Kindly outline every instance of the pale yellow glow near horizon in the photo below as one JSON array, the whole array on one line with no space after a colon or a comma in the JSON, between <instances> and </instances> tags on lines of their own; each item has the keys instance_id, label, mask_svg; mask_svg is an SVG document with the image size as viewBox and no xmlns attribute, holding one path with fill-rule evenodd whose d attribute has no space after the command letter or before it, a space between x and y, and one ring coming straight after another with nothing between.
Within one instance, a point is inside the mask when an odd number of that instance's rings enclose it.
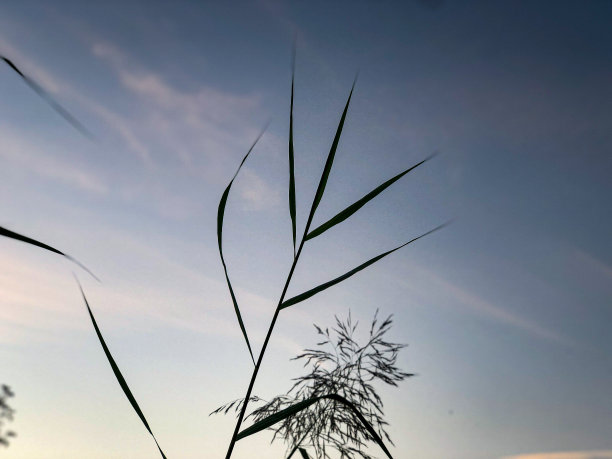
<instances>
[{"instance_id":1,"label":"pale yellow glow near horizon","mask_svg":"<svg viewBox=\"0 0 612 459\"><path fill-rule=\"evenodd\" d=\"M595 450L593 451L573 451L557 452L535 453L523 454L511 456L506 456L500 459L607 459L612 458L612 450Z\"/></svg>"}]
</instances>

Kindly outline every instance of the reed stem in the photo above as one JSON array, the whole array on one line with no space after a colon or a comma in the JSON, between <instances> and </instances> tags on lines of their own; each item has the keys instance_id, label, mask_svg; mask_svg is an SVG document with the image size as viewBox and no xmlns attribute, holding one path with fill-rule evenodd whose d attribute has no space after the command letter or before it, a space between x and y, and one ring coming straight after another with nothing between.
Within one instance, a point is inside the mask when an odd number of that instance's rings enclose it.
<instances>
[{"instance_id":1,"label":"reed stem","mask_svg":"<svg viewBox=\"0 0 612 459\"><path fill-rule=\"evenodd\" d=\"M302 250L315 213L316 207L315 203L318 196L315 194L309 215L299 247L296 253L279 300L267 333L250 381L235 428L228 450L226 454L226 459L230 459L242 423L255 381L257 377L268 343L275 325L284 299Z\"/></svg>"}]
</instances>

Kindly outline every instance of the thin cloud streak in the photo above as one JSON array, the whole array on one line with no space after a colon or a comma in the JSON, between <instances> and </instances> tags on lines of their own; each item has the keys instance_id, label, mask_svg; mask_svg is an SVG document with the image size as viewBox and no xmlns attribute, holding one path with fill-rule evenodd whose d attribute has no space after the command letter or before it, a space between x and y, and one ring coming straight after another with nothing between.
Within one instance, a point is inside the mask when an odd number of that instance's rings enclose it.
<instances>
[{"instance_id":1,"label":"thin cloud streak","mask_svg":"<svg viewBox=\"0 0 612 459\"><path fill-rule=\"evenodd\" d=\"M576 261L580 266L581 271L586 266L590 271L594 271L601 277L608 281L612 281L612 266L609 265L598 259L592 255L582 250L575 248L573 251L573 255Z\"/></svg>"},{"instance_id":2,"label":"thin cloud streak","mask_svg":"<svg viewBox=\"0 0 612 459\"><path fill-rule=\"evenodd\" d=\"M261 99L260 95L237 95L203 85L192 91L186 91L169 84L164 77L136 63L116 47L107 43L95 43L92 47L92 54L107 64L116 75L121 85L132 96L137 98L144 110L139 116L131 117L132 129L153 139L153 143L163 146L164 151L171 153L187 168L202 167L197 158L203 155L209 159L223 157L233 150L244 147L241 139L251 138L260 129L250 120L250 116L260 111ZM255 119L266 119L260 115Z\"/></svg>"},{"instance_id":3,"label":"thin cloud streak","mask_svg":"<svg viewBox=\"0 0 612 459\"><path fill-rule=\"evenodd\" d=\"M61 116L70 124L82 134L87 137L93 140L92 134L72 115L65 109L53 98L37 83L21 71L10 59L5 56L0 55L0 60L4 61L11 69L19 75L26 84L44 100Z\"/></svg>"},{"instance_id":4,"label":"thin cloud streak","mask_svg":"<svg viewBox=\"0 0 612 459\"><path fill-rule=\"evenodd\" d=\"M9 43L10 42L0 35L0 49L4 50L9 53L17 59L25 69L51 93L57 95L61 95L74 100L80 104L85 108L100 118L123 138L129 150L135 152L143 162L150 164L150 154L148 150L128 126L128 120L113 112L101 104L96 102L77 91L71 86L64 81L61 81L39 65L35 63L16 47Z\"/></svg>"},{"instance_id":5,"label":"thin cloud streak","mask_svg":"<svg viewBox=\"0 0 612 459\"><path fill-rule=\"evenodd\" d=\"M236 188L244 203L245 210L252 210L256 211L260 210L273 208L277 206L281 203L281 197L279 192L271 187L267 182L250 169L245 168L242 173L241 180L237 182Z\"/></svg>"},{"instance_id":6,"label":"thin cloud streak","mask_svg":"<svg viewBox=\"0 0 612 459\"><path fill-rule=\"evenodd\" d=\"M85 168L76 166L36 147L22 135L3 136L2 142L12 139L12 145L6 145L0 156L32 171L40 176L100 195L111 194L125 202L144 199L161 217L180 220L200 215L203 203L185 193L179 194L166 183L168 178L186 172L194 180L204 179L216 184L224 177L234 155L242 152L247 142L260 127L249 121L249 114L259 112L260 97L256 95L236 95L205 86L190 92L169 85L161 76L142 68L111 45L94 44L92 48L93 55L107 62L121 84L136 101L130 113L122 113L82 93L34 63L0 35L0 45L23 63L25 69L55 94L74 101L97 118L116 135L115 140L98 136L98 153L113 156L115 162L124 160L118 157L123 150L133 153L147 169L149 175L131 174L141 179L119 184L115 169L105 171L108 180L92 174ZM245 209L259 211L275 207L280 201L277 191L254 171L250 171L246 181L240 181L241 197ZM275 151L282 144L273 134L267 134L265 149ZM178 158L178 164L172 164L172 158Z\"/></svg>"},{"instance_id":7,"label":"thin cloud streak","mask_svg":"<svg viewBox=\"0 0 612 459\"><path fill-rule=\"evenodd\" d=\"M24 136L19 135L14 131L4 128L0 128L0 159L19 166L41 177L62 183L77 189L100 195L108 195L109 187L99 176L83 168L77 166L72 162L68 162L41 150L41 148L26 140Z\"/></svg>"},{"instance_id":8,"label":"thin cloud streak","mask_svg":"<svg viewBox=\"0 0 612 459\"><path fill-rule=\"evenodd\" d=\"M89 300L104 314L111 315L114 327L133 330L154 324L194 331L206 335L239 339L232 316L231 302L227 296L225 284L217 279L206 275L161 252L154 247L123 231L106 228L83 229L92 239L105 241L103 252L123 253L124 259L138 260L117 273L107 272L105 285L87 285ZM23 329L23 333L13 333L15 339L20 336L24 342L33 338L33 333L43 329L53 333L68 329L84 329L78 297L71 278L69 265L64 271L56 269L58 261L39 259L36 253L30 253L8 241L3 251L3 263L0 267L0 304L6 305L0 312L0 320ZM273 309L273 301L243 288L236 288L236 294L241 302L248 305L247 321L260 342L265 334L265 323ZM298 346L287 336L281 346L294 351ZM150 282L151 275L159 279L156 283ZM55 230L64 232L61 226Z\"/></svg>"},{"instance_id":9,"label":"thin cloud streak","mask_svg":"<svg viewBox=\"0 0 612 459\"><path fill-rule=\"evenodd\" d=\"M85 330L87 325L80 321L78 309L73 307L75 301L71 301L70 271L68 265L65 270L57 269L57 265L62 261L39 263L23 261L24 257L16 254L17 250L8 245L2 249L3 262L0 266L0 303L2 307L0 311L0 324L11 330L10 334L0 334L0 342L7 343L56 340L62 330Z\"/></svg>"},{"instance_id":10,"label":"thin cloud streak","mask_svg":"<svg viewBox=\"0 0 612 459\"><path fill-rule=\"evenodd\" d=\"M0 34L0 49L6 54L8 54L20 62L20 66L27 71L27 73L41 83L50 93L57 94L64 92L64 84L60 82L48 72L28 58Z\"/></svg>"},{"instance_id":11,"label":"thin cloud streak","mask_svg":"<svg viewBox=\"0 0 612 459\"><path fill-rule=\"evenodd\" d=\"M440 292L444 295L455 299L454 304L459 304L470 311L478 315L527 332L531 335L538 338L566 346L575 347L576 343L556 332L543 327L536 323L506 310L485 300L473 293L446 280L437 274L424 268L415 265L411 265L411 269L418 272L435 286L430 290Z\"/></svg>"}]
</instances>

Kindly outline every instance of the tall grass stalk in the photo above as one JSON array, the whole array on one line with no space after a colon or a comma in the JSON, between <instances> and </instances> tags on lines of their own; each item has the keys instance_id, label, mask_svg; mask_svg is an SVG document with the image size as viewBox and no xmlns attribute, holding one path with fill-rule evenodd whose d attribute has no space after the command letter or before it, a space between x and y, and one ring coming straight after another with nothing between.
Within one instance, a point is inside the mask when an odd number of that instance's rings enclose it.
<instances>
[{"instance_id":1,"label":"tall grass stalk","mask_svg":"<svg viewBox=\"0 0 612 459\"><path fill-rule=\"evenodd\" d=\"M274 433L272 441L281 437L288 445L288 459L298 451L302 457L308 457L305 447L312 447L318 458L332 458L327 452L328 448L337 451L343 459L360 456L364 459L372 459L363 449L370 437L382 444L382 438L393 444L386 430L387 423L384 418L383 403L373 384L377 382L393 386L414 374L402 371L396 364L399 351L406 345L387 341L385 335L391 329L392 315L378 322L378 309L371 324L366 342L356 339L357 322L353 322L350 313L343 321L336 316L336 324L331 330L314 325L321 339L314 348L307 348L291 360L302 360L309 372L293 379L294 383L286 393L267 400L252 395L250 402L264 403L250 412L245 418L253 418L254 426L243 431L240 436L262 426L259 421L269 419L303 402L312 404L308 408L296 413L269 427ZM210 414L226 414L231 410L238 414L245 399L237 399L219 407ZM346 400L329 398L327 394L336 394ZM372 433L370 426L378 432ZM382 448L389 457L388 450Z\"/></svg>"},{"instance_id":2,"label":"tall grass stalk","mask_svg":"<svg viewBox=\"0 0 612 459\"><path fill-rule=\"evenodd\" d=\"M296 410L287 409L285 413L277 413L268 420L264 419L244 431L240 431L255 382L262 364L270 339L275 328L280 311L306 299L348 278L393 252L444 226L444 224L393 249L383 253L369 260L343 275L288 300L285 297L306 242L346 219L400 178L429 159L428 158L411 167L380 185L362 198L313 231L310 230L316 210L322 199L338 146L355 86L356 78L353 83L336 131L310 210L301 240L295 250L295 201L293 127L293 109L295 68L292 73L289 138L289 203L294 245L294 257L269 326L260 352L254 367L230 442L226 455L226 459L231 457L236 443L239 439L264 429L263 425L270 425L271 421L277 422L288 416L292 415ZM228 279L228 284L238 319L242 328L242 319L230 284ZM228 194L224 193L219 206L219 215L223 214ZM311 402L315 403L324 398L338 399L337 394L329 394ZM380 439L378 443L388 456L392 457ZM222 230L222 223L218 221L219 238ZM236 173L238 172L246 159L246 155ZM305 409L309 404L305 404L298 409ZM250 350L250 345L244 331L245 338ZM367 429L372 429L364 419ZM226 192L236 176L235 174ZM221 261L227 270L223 259Z\"/></svg>"},{"instance_id":3,"label":"tall grass stalk","mask_svg":"<svg viewBox=\"0 0 612 459\"><path fill-rule=\"evenodd\" d=\"M280 311L299 303L345 280L388 255L445 226L441 225L397 247L376 256L338 277L287 300L284 299L306 241L313 239L348 218L402 177L431 158L427 158L391 178L379 186L314 230L310 230L316 210L322 199L339 143L355 85L353 83L330 149L310 210L301 240L298 245L296 239L296 204L293 136L293 107L295 66L292 71L289 139L289 208L292 225L293 247L293 260L258 357L253 370L233 434L227 450L226 459L230 458L237 441L248 436L261 431L307 408L313 404L332 400L341 403L354 412L356 416L387 455L391 455L381 439L359 411L350 401L335 393L323 395L304 400L268 417L241 431L246 409L271 336L275 327ZM84 293L79 284L82 296L97 336L114 374L124 393L145 427L152 436L163 459L166 458L134 397L106 345ZM228 274L222 250L222 236L224 211L232 184L257 141L259 136L243 159L221 198L217 215L217 227L219 250L228 286L238 321L252 359L254 360L247 334ZM9 59L0 54L0 59L14 71L56 111L80 133L91 138L89 131L75 118L60 105L41 87L25 74ZM32 245L58 254L77 264L97 279L85 266L65 253L47 244L7 229L0 226L0 235Z\"/></svg>"}]
</instances>

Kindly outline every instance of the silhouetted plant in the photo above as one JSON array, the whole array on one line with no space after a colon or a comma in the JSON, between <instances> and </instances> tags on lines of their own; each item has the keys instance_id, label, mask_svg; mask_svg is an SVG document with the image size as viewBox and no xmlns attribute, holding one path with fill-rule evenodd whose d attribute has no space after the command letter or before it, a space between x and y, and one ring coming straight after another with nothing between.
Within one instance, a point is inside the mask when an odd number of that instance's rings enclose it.
<instances>
[{"instance_id":1,"label":"silhouetted plant","mask_svg":"<svg viewBox=\"0 0 612 459\"><path fill-rule=\"evenodd\" d=\"M51 106L54 110L83 135L93 141L93 136L89 130L53 98L49 94L46 90L16 66L12 60L0 54L0 61L2 61L6 64L33 90Z\"/></svg>"},{"instance_id":2,"label":"silhouetted plant","mask_svg":"<svg viewBox=\"0 0 612 459\"><path fill-rule=\"evenodd\" d=\"M330 330L314 325L318 334L324 338L315 349L308 349L291 360L302 360L309 373L294 379L295 383L285 394L266 401L258 397L251 397L251 402L264 404L246 416L256 423L302 401L333 393L341 396L351 402L380 436L393 443L385 428L389 424L384 420L383 403L373 383L380 382L394 386L413 374L402 371L396 365L398 354L405 345L386 341L384 336L392 326L392 315L379 323L377 311L370 326L368 340L362 345L354 335L359 323L353 323L350 312L346 320L340 320L336 315L336 326ZM267 429L274 431L273 441L280 437L287 445L287 459L299 451L303 457L308 457L308 449L313 450L316 458L330 458L329 451L337 451L342 459L362 458L371 459L364 449L366 442L374 440L355 412L344 404L333 400L328 400L323 403L315 404ZM216 409L211 414L226 414L233 409L237 414L242 407L243 399L237 399Z\"/></svg>"},{"instance_id":3,"label":"silhouetted plant","mask_svg":"<svg viewBox=\"0 0 612 459\"><path fill-rule=\"evenodd\" d=\"M292 76L288 151L289 173L288 197L293 239L293 262L290 268L257 360L255 360L237 301L229 277L222 246L223 218L230 190L234 180L259 139L259 136L248 151L221 197L217 214L217 225L218 247L228 287L239 325L254 365L253 372L244 398L245 402L240 404L237 422L225 458L230 459L236 441L284 421L314 405L331 404L335 407L343 406L346 413L352 412L354 417L338 418L347 422L359 420L367 432L363 439L371 438L380 446L388 457L392 457L379 434L367 419L368 413L362 414L359 407L338 393L331 391L327 393L321 392L281 409L240 431L249 401L253 400L251 394L271 336L281 311L305 300L347 279L392 253L443 227L439 226L396 247L370 259L340 276L286 300L286 294L305 243L341 223L405 175L430 159L429 157L406 169L383 183L318 227L311 229L316 211L323 197L340 139L355 84L351 89L339 123L310 209L301 240L297 238L293 129L294 71ZM165 457L150 427L106 345L84 293L81 287L83 299L101 346L116 378L128 400L157 445L161 456ZM16 67L12 61L0 54L0 58L18 74L62 116L84 135L89 136L89 132L39 86ZM4 228L0 226L0 235L36 246L63 256L85 267L64 253L44 243ZM321 432L324 441L326 432ZM303 455L307 452L300 450Z\"/></svg>"},{"instance_id":4,"label":"silhouetted plant","mask_svg":"<svg viewBox=\"0 0 612 459\"><path fill-rule=\"evenodd\" d=\"M0 396L0 445L7 447L9 446L9 438L15 437L16 433L10 430L4 430L4 426L6 422L12 422L14 417L15 411L7 402L8 399L14 397L14 393L9 386L3 384L1 387Z\"/></svg>"},{"instance_id":5,"label":"silhouetted plant","mask_svg":"<svg viewBox=\"0 0 612 459\"><path fill-rule=\"evenodd\" d=\"M294 70L292 76L289 122L288 160L289 166L289 177L288 198L293 240L293 262L288 273L260 352L256 362L242 403L240 407L236 425L225 458L230 459L236 442L241 439L265 429L315 404L332 401L341 403L354 412L357 417L368 431L371 437L383 450L388 457L392 457L383 441L366 419L352 403L336 393L322 394L299 402L278 411L274 414L260 420L244 430L240 430L257 376L271 336L275 327L280 312L301 302L347 279L392 253L445 226L443 224L392 249L370 259L340 276L286 300L286 294L306 242L321 235L348 218L398 180L431 158L427 158L401 172L383 183L318 227L311 229L316 211L323 197L339 143L355 85L354 81L338 125L310 209L301 240L296 237L296 206L293 129ZM229 193L233 183L245 162L255 146L258 138L245 155L230 182L223 193L218 207L217 222L218 247L235 313L252 360L255 361L236 297L229 279L227 267L223 256L222 239L224 213Z\"/></svg>"}]
</instances>

